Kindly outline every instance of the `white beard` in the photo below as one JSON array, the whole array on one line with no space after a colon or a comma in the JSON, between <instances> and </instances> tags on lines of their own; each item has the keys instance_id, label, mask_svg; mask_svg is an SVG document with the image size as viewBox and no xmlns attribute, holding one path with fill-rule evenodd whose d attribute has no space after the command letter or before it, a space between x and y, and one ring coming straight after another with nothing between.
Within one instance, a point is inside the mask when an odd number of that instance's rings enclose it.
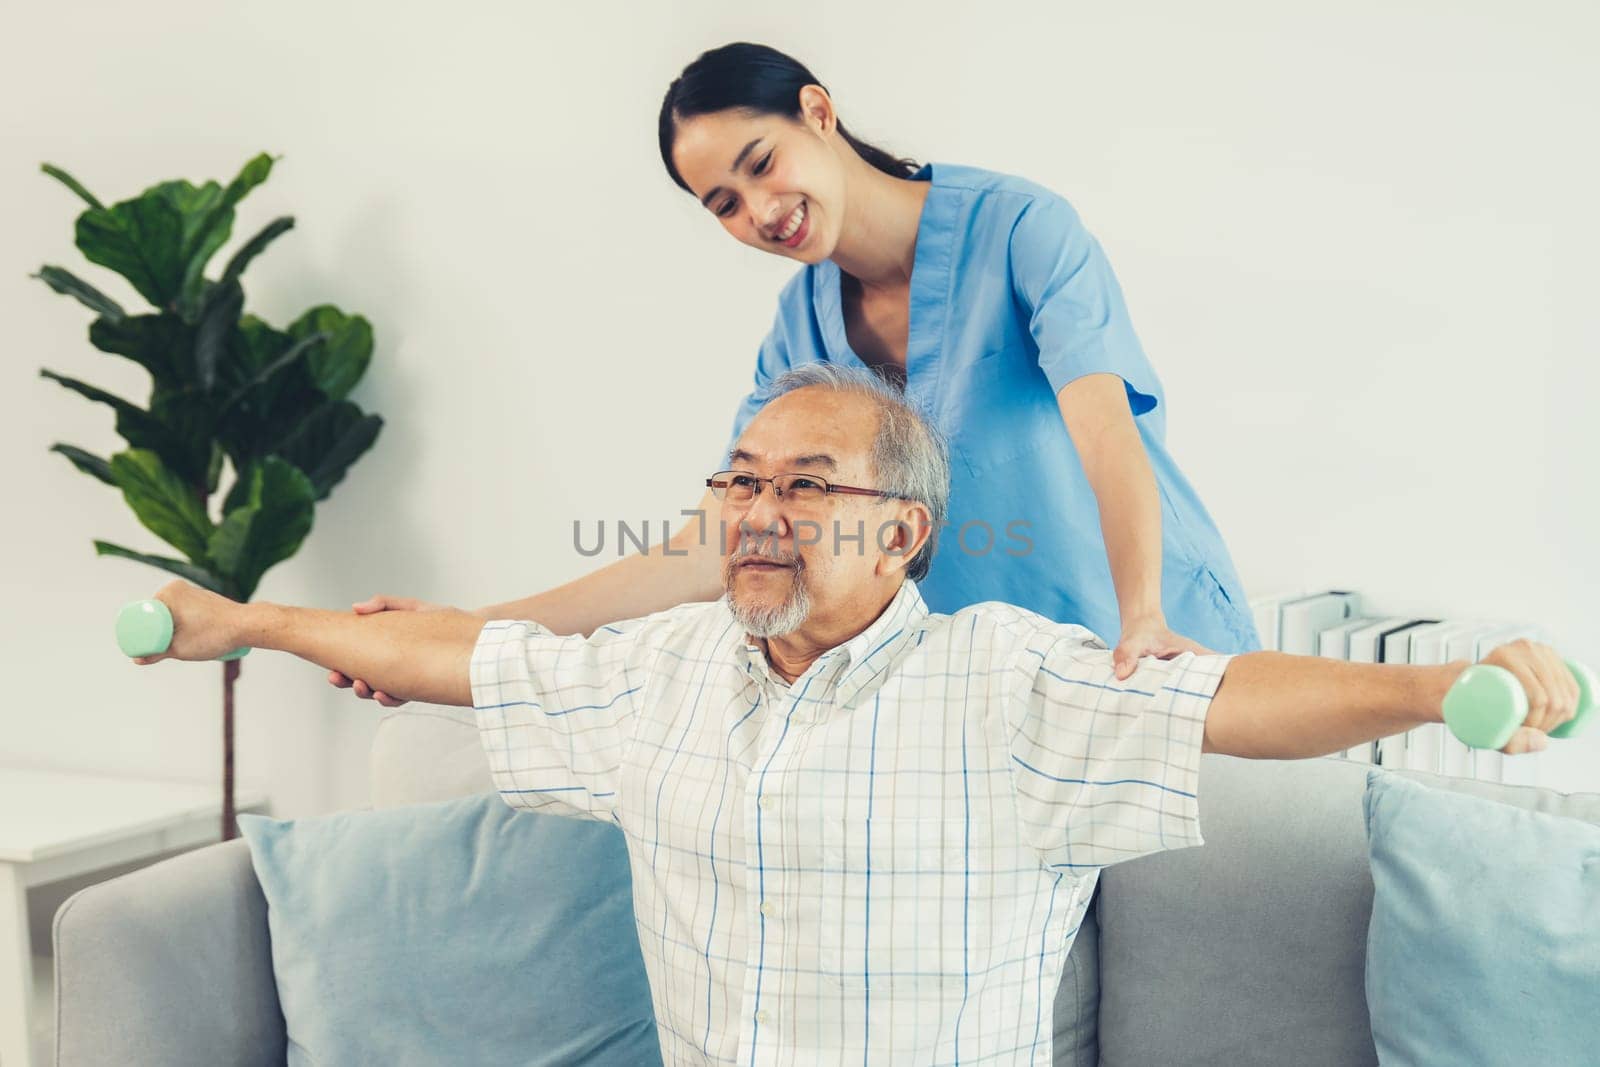
<instances>
[{"instance_id":1,"label":"white beard","mask_svg":"<svg viewBox=\"0 0 1600 1067\"><path fill-rule=\"evenodd\" d=\"M731 583L726 588L728 603L732 615L751 636L763 639L787 635L799 629L807 619L812 607L810 595L800 573L795 573L790 593L781 604L774 607L757 607L741 603Z\"/></svg>"}]
</instances>

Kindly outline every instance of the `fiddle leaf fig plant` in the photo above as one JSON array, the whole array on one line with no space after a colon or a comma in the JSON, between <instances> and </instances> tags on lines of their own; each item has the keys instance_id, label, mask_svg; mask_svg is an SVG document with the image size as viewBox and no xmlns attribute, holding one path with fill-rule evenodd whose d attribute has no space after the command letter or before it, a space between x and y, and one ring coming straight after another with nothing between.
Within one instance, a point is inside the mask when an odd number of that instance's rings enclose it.
<instances>
[{"instance_id":1,"label":"fiddle leaf fig plant","mask_svg":"<svg viewBox=\"0 0 1600 1067\"><path fill-rule=\"evenodd\" d=\"M87 204L75 221L75 245L89 262L120 275L150 307L131 311L63 266L44 265L34 277L93 312L87 338L94 349L138 363L150 375L150 396L141 404L47 368L40 375L111 411L126 448L106 458L65 442L51 447L80 471L119 491L138 522L178 554L151 554L96 539L96 553L146 563L236 600L248 601L269 568L294 556L312 528L314 510L377 439L383 421L348 399L372 360L373 332L366 319L327 304L313 307L280 329L245 311L244 273L253 260L296 224L288 215L271 221L238 247L215 277L207 277L207 266L233 235L236 207L270 175L275 160L260 153L230 183L165 181L107 207L70 174L47 162L41 169ZM232 694L240 663L225 661L224 837L232 836ZM234 476L227 493L215 501L226 465Z\"/></svg>"}]
</instances>

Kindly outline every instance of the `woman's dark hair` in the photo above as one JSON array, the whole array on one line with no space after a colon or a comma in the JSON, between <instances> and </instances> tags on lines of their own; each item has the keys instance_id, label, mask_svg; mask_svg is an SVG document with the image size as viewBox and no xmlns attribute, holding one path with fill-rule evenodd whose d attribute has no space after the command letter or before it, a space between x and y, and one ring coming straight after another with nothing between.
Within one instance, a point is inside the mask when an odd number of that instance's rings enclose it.
<instances>
[{"instance_id":1,"label":"woman's dark hair","mask_svg":"<svg viewBox=\"0 0 1600 1067\"><path fill-rule=\"evenodd\" d=\"M659 135L661 158L670 176L681 189L693 193L679 173L671 155L678 123L685 119L730 109L795 118L800 117L799 92L805 86L822 84L802 63L766 45L738 42L707 51L689 64L667 89L659 116ZM856 138L840 123L837 128L842 138L871 166L891 176L905 178L917 173L918 165Z\"/></svg>"}]
</instances>

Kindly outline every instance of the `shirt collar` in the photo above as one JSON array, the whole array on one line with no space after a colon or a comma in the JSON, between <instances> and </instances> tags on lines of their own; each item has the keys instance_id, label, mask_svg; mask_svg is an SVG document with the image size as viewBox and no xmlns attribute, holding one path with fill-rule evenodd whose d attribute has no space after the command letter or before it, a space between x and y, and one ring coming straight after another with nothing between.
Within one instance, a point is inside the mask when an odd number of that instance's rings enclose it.
<instances>
[{"instance_id":1,"label":"shirt collar","mask_svg":"<svg viewBox=\"0 0 1600 1067\"><path fill-rule=\"evenodd\" d=\"M922 630L921 624L928 614L928 609L914 581L906 579L882 614L860 634L833 651L841 653L847 661L838 680L836 697L839 704L848 707L871 695L883 682L903 650L917 640Z\"/></svg>"},{"instance_id":2,"label":"shirt collar","mask_svg":"<svg viewBox=\"0 0 1600 1067\"><path fill-rule=\"evenodd\" d=\"M921 631L920 623L929 612L914 581L906 579L878 617L859 634L821 654L810 669L828 673L836 680L834 696L838 704L848 707L876 690L901 652ZM747 671L761 671L779 684L784 684L772 670L761 644L740 633L741 652Z\"/></svg>"}]
</instances>

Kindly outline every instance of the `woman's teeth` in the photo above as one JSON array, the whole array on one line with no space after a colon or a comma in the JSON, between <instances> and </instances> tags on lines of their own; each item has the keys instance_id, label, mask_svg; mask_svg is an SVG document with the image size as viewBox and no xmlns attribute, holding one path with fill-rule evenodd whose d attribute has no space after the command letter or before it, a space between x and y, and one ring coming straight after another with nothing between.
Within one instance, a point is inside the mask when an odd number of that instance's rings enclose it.
<instances>
[{"instance_id":1,"label":"woman's teeth","mask_svg":"<svg viewBox=\"0 0 1600 1067\"><path fill-rule=\"evenodd\" d=\"M787 241L797 232L805 216L805 204L803 200L790 215L785 225L776 238L780 241Z\"/></svg>"}]
</instances>

